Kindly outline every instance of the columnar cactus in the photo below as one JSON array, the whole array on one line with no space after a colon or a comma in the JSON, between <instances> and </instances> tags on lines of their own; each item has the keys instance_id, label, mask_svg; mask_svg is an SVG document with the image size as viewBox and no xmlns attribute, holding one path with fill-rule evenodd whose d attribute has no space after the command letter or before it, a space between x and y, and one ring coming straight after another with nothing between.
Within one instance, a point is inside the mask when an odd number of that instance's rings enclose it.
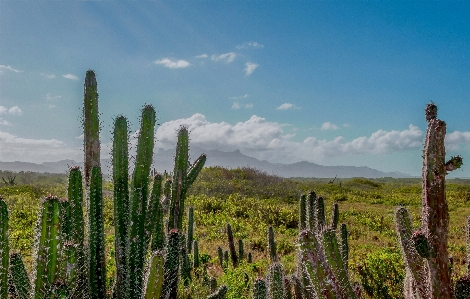
<instances>
[{"instance_id":1,"label":"columnar cactus","mask_svg":"<svg viewBox=\"0 0 470 299\"><path fill-rule=\"evenodd\" d=\"M230 252L230 256L232 261L233 266L235 269L238 265L238 259L235 246L233 234L232 229L230 223L227 223L226 228L227 235L229 248Z\"/></svg>"},{"instance_id":2,"label":"columnar cactus","mask_svg":"<svg viewBox=\"0 0 470 299\"><path fill-rule=\"evenodd\" d=\"M99 126L98 96L96 77L94 71L87 70L84 86L84 97L83 116L84 138L84 153L85 151L84 164L85 180L88 186L92 167L100 166L100 155Z\"/></svg>"},{"instance_id":3,"label":"columnar cactus","mask_svg":"<svg viewBox=\"0 0 470 299\"><path fill-rule=\"evenodd\" d=\"M17 253L12 253L10 256L10 271L12 283L15 292L19 299L26 299L30 298L32 286L27 272L22 259L21 254ZM1 298L6 298L5 296Z\"/></svg>"},{"instance_id":4,"label":"columnar cactus","mask_svg":"<svg viewBox=\"0 0 470 299\"><path fill-rule=\"evenodd\" d=\"M449 220L448 208L445 191L445 177L447 173L459 168L462 164L462 160L460 156L453 157L445 163L445 149L444 142L446 131L446 124L441 120L437 119L437 106L431 103L426 106L425 115L428 125L423 155L423 171L422 206L421 227L413 233L412 223L407 210L402 207L398 208L395 214L396 225L407 271L406 287L405 292L406 298L436 298L449 299L453 297L453 291L447 246L447 239ZM416 289L417 297L410 288Z\"/></svg>"}]
</instances>

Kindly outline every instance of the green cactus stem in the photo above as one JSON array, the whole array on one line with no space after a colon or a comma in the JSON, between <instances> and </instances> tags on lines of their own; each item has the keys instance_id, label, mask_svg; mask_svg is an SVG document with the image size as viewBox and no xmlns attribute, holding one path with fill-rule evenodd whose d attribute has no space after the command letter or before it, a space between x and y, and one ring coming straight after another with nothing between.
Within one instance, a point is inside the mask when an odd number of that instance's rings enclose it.
<instances>
[{"instance_id":1,"label":"green cactus stem","mask_svg":"<svg viewBox=\"0 0 470 299\"><path fill-rule=\"evenodd\" d=\"M336 230L338 225L339 219L339 209L338 204L336 201L333 205L331 216L330 228L334 230Z\"/></svg>"},{"instance_id":2,"label":"green cactus stem","mask_svg":"<svg viewBox=\"0 0 470 299\"><path fill-rule=\"evenodd\" d=\"M238 265L238 259L235 246L233 234L232 229L230 223L227 223L226 228L227 235L229 248L230 252L230 255L232 262L233 267L236 268Z\"/></svg>"},{"instance_id":3,"label":"green cactus stem","mask_svg":"<svg viewBox=\"0 0 470 299\"><path fill-rule=\"evenodd\" d=\"M181 271L181 277L186 288L187 287L188 287L191 280L191 272L192 268L188 250L187 249L187 244L186 239L184 234L181 234L181 241L180 239L181 245L180 243L181 249L181 268L180 273Z\"/></svg>"},{"instance_id":4,"label":"green cactus stem","mask_svg":"<svg viewBox=\"0 0 470 299\"><path fill-rule=\"evenodd\" d=\"M251 251L250 253L249 251L247 259L247 263L253 263L253 259Z\"/></svg>"},{"instance_id":5,"label":"green cactus stem","mask_svg":"<svg viewBox=\"0 0 470 299\"><path fill-rule=\"evenodd\" d=\"M127 256L126 252L128 244L128 225L130 214L129 209L130 205L129 200L129 188L128 183L129 179L128 170L129 167L128 162L128 124L127 119L123 116L118 116L115 120L114 125L112 154L113 176L114 189L113 194L115 225L115 249L116 271L116 287L114 295L119 299L125 298L127 292L128 280L127 276L128 272Z\"/></svg>"},{"instance_id":6,"label":"green cactus stem","mask_svg":"<svg viewBox=\"0 0 470 299\"><path fill-rule=\"evenodd\" d=\"M102 185L101 167L93 167L90 183L89 198L89 238L88 242L89 252L89 282L90 298L95 299L105 298L106 294L106 275L105 252L104 231L103 208Z\"/></svg>"},{"instance_id":7,"label":"green cactus stem","mask_svg":"<svg viewBox=\"0 0 470 299\"><path fill-rule=\"evenodd\" d=\"M304 230L307 229L307 201L306 196L302 194L299 201L299 228L300 230Z\"/></svg>"},{"instance_id":8,"label":"green cactus stem","mask_svg":"<svg viewBox=\"0 0 470 299\"><path fill-rule=\"evenodd\" d=\"M194 207L192 206L190 206L188 210L187 223L187 244L188 252L191 252L192 250L194 231Z\"/></svg>"},{"instance_id":9,"label":"green cactus stem","mask_svg":"<svg viewBox=\"0 0 470 299\"><path fill-rule=\"evenodd\" d=\"M159 203L154 203L158 206L157 207L154 219L154 223L152 237L151 250L154 251L163 250L165 246L165 235L164 214L164 210L163 206L160 201Z\"/></svg>"},{"instance_id":10,"label":"green cactus stem","mask_svg":"<svg viewBox=\"0 0 470 299\"><path fill-rule=\"evenodd\" d=\"M257 278L254 283L253 286L253 299L266 299L267 297L267 286L266 281L262 278Z\"/></svg>"},{"instance_id":11,"label":"green cactus stem","mask_svg":"<svg viewBox=\"0 0 470 299\"><path fill-rule=\"evenodd\" d=\"M84 151L85 155L84 160L84 164L85 180L88 186L92 167L100 166L100 159L99 122L98 99L97 83L94 71L88 70L86 74L84 86L84 97L83 116L84 138Z\"/></svg>"},{"instance_id":12,"label":"green cactus stem","mask_svg":"<svg viewBox=\"0 0 470 299\"><path fill-rule=\"evenodd\" d=\"M242 239L239 239L238 242L238 253L239 261L241 262L244 258L245 254L244 249L244 244Z\"/></svg>"},{"instance_id":13,"label":"green cactus stem","mask_svg":"<svg viewBox=\"0 0 470 299\"><path fill-rule=\"evenodd\" d=\"M129 248L128 264L129 272L129 287L128 292L132 297L141 298L142 294L143 269L145 260L146 248L145 243L145 229L150 169L152 161L154 144L154 129L156 121L156 116L154 108L149 105L143 107L137 146L137 151L134 170L132 175L130 208L130 227L128 232Z\"/></svg>"},{"instance_id":14,"label":"green cactus stem","mask_svg":"<svg viewBox=\"0 0 470 299\"><path fill-rule=\"evenodd\" d=\"M316 295L322 294L325 298L330 299L343 298L339 289L336 278L325 256L324 250L313 232L305 230L300 232L299 238L300 248L300 254L298 267L300 267L299 274L304 275L303 279L308 280L303 282L304 287L311 287Z\"/></svg>"},{"instance_id":15,"label":"green cactus stem","mask_svg":"<svg viewBox=\"0 0 470 299\"><path fill-rule=\"evenodd\" d=\"M336 280L339 286L339 289L342 295L342 298L356 298L354 291L350 282L340 252L335 232L334 230L328 229L323 234L323 243L326 257L329 264L336 278Z\"/></svg>"},{"instance_id":16,"label":"green cactus stem","mask_svg":"<svg viewBox=\"0 0 470 299\"><path fill-rule=\"evenodd\" d=\"M169 233L167 247L166 258L164 264L164 280L162 290L162 294L161 298L170 299L177 299L177 294L178 276L180 253L180 233L177 229L172 229Z\"/></svg>"},{"instance_id":17,"label":"green cactus stem","mask_svg":"<svg viewBox=\"0 0 470 299\"><path fill-rule=\"evenodd\" d=\"M308 194L307 199L307 219L308 225L305 229L315 230L316 222L316 215L315 210L316 212L316 207L317 197L315 192L311 190Z\"/></svg>"},{"instance_id":18,"label":"green cactus stem","mask_svg":"<svg viewBox=\"0 0 470 299\"><path fill-rule=\"evenodd\" d=\"M345 268L346 271L348 271L349 251L348 237L348 233L346 224L342 223L340 226L340 249L341 257L343 261Z\"/></svg>"},{"instance_id":19,"label":"green cactus stem","mask_svg":"<svg viewBox=\"0 0 470 299\"><path fill-rule=\"evenodd\" d=\"M302 299L303 297L303 287L301 281L296 275L292 275L291 277L291 281L293 293L293 299Z\"/></svg>"},{"instance_id":20,"label":"green cactus stem","mask_svg":"<svg viewBox=\"0 0 470 299\"><path fill-rule=\"evenodd\" d=\"M155 235L157 234L163 233L164 230L162 230L159 227L158 233L155 227L163 223L163 213L159 210L161 210L160 203L160 199L162 192L162 176L159 174L154 175L152 191L147 204L148 209L145 226L145 231L144 248L147 248L150 242L151 238L161 238L161 235L157 236Z\"/></svg>"},{"instance_id":21,"label":"green cactus stem","mask_svg":"<svg viewBox=\"0 0 470 299\"><path fill-rule=\"evenodd\" d=\"M200 260L199 253L198 242L199 241L195 240L193 242L193 267L195 268L199 268L200 266Z\"/></svg>"},{"instance_id":22,"label":"green cactus stem","mask_svg":"<svg viewBox=\"0 0 470 299\"><path fill-rule=\"evenodd\" d=\"M223 261L223 267L224 271L228 268L229 262L229 253L228 251L224 251L223 259L224 263Z\"/></svg>"},{"instance_id":23,"label":"green cactus stem","mask_svg":"<svg viewBox=\"0 0 470 299\"><path fill-rule=\"evenodd\" d=\"M31 296L32 287L31 282L24 264L20 253L12 253L10 256L10 266L9 270L11 275L12 283L14 287L16 293L19 299L29 299ZM5 296L1 298L6 298Z\"/></svg>"},{"instance_id":24,"label":"green cactus stem","mask_svg":"<svg viewBox=\"0 0 470 299\"><path fill-rule=\"evenodd\" d=\"M326 225L325 210L324 201L323 197L319 197L316 202L315 208L316 224L316 229L317 231L321 231L325 226Z\"/></svg>"},{"instance_id":25,"label":"green cactus stem","mask_svg":"<svg viewBox=\"0 0 470 299\"><path fill-rule=\"evenodd\" d=\"M224 266L224 256L223 249L219 246L217 249L219 264L222 269Z\"/></svg>"},{"instance_id":26,"label":"green cactus stem","mask_svg":"<svg viewBox=\"0 0 470 299\"><path fill-rule=\"evenodd\" d=\"M145 282L145 292L144 299L159 299L162 293L162 289L164 276L164 255L162 251L153 252L150 258L150 263L148 268L146 277Z\"/></svg>"},{"instance_id":27,"label":"green cactus stem","mask_svg":"<svg viewBox=\"0 0 470 299\"><path fill-rule=\"evenodd\" d=\"M272 226L271 225L268 229L267 235L268 245L268 249L271 263L277 262L278 260L276 245L274 234L274 231Z\"/></svg>"},{"instance_id":28,"label":"green cactus stem","mask_svg":"<svg viewBox=\"0 0 470 299\"><path fill-rule=\"evenodd\" d=\"M286 288L284 276L284 271L280 263L275 262L270 265L268 270L267 281L267 299L284 299L286 296Z\"/></svg>"},{"instance_id":29,"label":"green cactus stem","mask_svg":"<svg viewBox=\"0 0 470 299\"><path fill-rule=\"evenodd\" d=\"M60 234L59 229L60 225L59 198L54 196L49 196L44 199L42 203L42 207L37 227L38 239L36 243L36 254L35 267L32 268L36 270L34 282L34 299L41 299L49 292L56 277L58 261L60 238Z\"/></svg>"},{"instance_id":30,"label":"green cactus stem","mask_svg":"<svg viewBox=\"0 0 470 299\"><path fill-rule=\"evenodd\" d=\"M226 296L228 289L229 288L225 285L222 285L213 293L208 296L207 299L224 299Z\"/></svg>"}]
</instances>

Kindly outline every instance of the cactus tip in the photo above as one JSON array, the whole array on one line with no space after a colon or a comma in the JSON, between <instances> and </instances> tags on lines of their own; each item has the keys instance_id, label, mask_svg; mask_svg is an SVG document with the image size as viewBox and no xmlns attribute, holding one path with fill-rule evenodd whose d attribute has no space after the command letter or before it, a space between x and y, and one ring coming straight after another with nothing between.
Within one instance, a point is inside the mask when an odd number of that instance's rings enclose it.
<instances>
[{"instance_id":1,"label":"cactus tip","mask_svg":"<svg viewBox=\"0 0 470 299\"><path fill-rule=\"evenodd\" d=\"M438 110L436 105L432 102L430 102L430 103L426 105L425 111L426 121L428 122L433 119L436 119L437 117L437 110Z\"/></svg>"}]
</instances>

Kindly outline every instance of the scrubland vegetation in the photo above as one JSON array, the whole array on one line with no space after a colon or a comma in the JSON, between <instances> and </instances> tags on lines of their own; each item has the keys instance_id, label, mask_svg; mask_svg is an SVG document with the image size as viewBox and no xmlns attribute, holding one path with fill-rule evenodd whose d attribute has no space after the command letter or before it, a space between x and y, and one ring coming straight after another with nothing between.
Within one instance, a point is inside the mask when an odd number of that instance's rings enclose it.
<instances>
[{"instance_id":1,"label":"scrubland vegetation","mask_svg":"<svg viewBox=\"0 0 470 299\"><path fill-rule=\"evenodd\" d=\"M338 180L331 184L329 179L285 179L270 175L255 169L246 168L229 170L223 168L213 167L203 169L191 188L186 203L195 207L195 240L198 240L200 257L207 267L208 276L217 278L217 283L228 285L227 298L250 298L255 278L265 275L269 262L266 233L269 226L274 226L278 254L287 274L294 273L296 260L300 195L312 190L325 199L326 212L328 216L333 202L339 202L340 222L347 224L349 231L349 272L352 280L361 283L364 298L403 298L404 266L394 222L394 212L399 205L408 207L416 228L421 216L421 179L370 179L358 178ZM27 173L13 173L2 171L0 177L16 176L16 186L0 186L0 193L4 196L10 210L10 251L20 251L27 267L31 272L34 229L37 221L40 199L50 194L66 197L66 175ZM453 259L452 277L455 281L467 270L465 231L466 216L470 215L470 180L449 179L446 191L450 215L449 252ZM112 195L113 186L111 182L104 182L104 220L106 236L107 271L108 287L112 286L115 273L114 252L114 227ZM231 224L235 240L242 239L245 245L245 252L253 255L253 263L249 264L245 260L235 269L230 263L225 270L219 265L217 247L228 250L226 227L227 222ZM180 293L182 297L202 298L208 295L210 289L203 284L203 275L199 272L199 278L195 277L186 289L180 282Z\"/></svg>"}]
</instances>

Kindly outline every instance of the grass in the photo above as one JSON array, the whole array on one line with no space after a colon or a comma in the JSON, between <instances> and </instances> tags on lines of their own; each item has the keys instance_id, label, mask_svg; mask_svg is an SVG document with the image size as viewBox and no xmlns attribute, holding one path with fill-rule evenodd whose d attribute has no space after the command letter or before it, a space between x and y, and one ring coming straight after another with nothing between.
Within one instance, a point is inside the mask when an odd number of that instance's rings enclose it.
<instances>
[{"instance_id":1,"label":"grass","mask_svg":"<svg viewBox=\"0 0 470 299\"><path fill-rule=\"evenodd\" d=\"M266 232L269 226L274 226L278 252L287 275L295 272L296 242L298 231L298 203L300 195L312 190L325 199L327 221L334 201L339 202L340 221L348 225L350 250L349 271L352 280L362 284L364 298L401 298L404 270L393 217L396 206L405 205L410 212L415 227L419 227L421 208L421 179L371 179L358 178L338 180L331 184L329 179L284 179L249 168L230 170L218 167L203 169L188 195L187 203L195 207L195 238L199 243L199 252L207 259L204 268L195 273L192 283L187 287L180 286L182 298L202 298L210 292L207 277L216 277L219 285L226 284L230 287L226 298L250 298L251 287L255 277L264 276L269 263ZM10 210L10 237L12 250L22 252L28 266L31 266L34 241L34 231L40 199L49 194L66 196L66 175L0 172L0 176L6 177L14 175L17 185L0 187L0 194L5 197ZM465 237L466 216L470 214L470 180L456 180L447 181L447 195L450 216L449 251L454 260L453 279L458 279L467 269ZM243 239L246 253L251 252L254 261L251 265L245 262L235 269L230 266L226 269L220 267L217 252L218 247L228 250L225 228L227 223L231 224L235 239ZM104 186L106 246L107 252L108 286L112 286L115 269L113 254L114 237L112 194L112 182L106 182Z\"/></svg>"}]
</instances>

